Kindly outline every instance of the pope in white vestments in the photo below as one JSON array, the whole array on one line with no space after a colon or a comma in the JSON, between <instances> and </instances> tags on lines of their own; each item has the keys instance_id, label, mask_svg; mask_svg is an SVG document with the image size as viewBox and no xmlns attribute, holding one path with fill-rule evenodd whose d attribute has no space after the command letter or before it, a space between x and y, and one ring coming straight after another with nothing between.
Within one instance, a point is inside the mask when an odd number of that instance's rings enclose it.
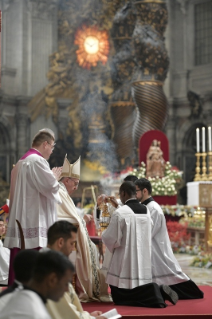
<instances>
[{"instance_id":1,"label":"pope in white vestments","mask_svg":"<svg viewBox=\"0 0 212 319\"><path fill-rule=\"evenodd\" d=\"M98 300L105 301L112 301L108 293L108 285L106 284L99 268L97 251L96 247L92 242L89 237L86 226L85 221L79 216L74 203L70 196L75 191L78 186L80 177L80 157L74 164L70 164L67 158L65 157L59 184L60 184L59 193L62 201L62 205L58 205L58 219L66 220L77 226L78 226L76 259L71 261L75 262L76 274L76 288L80 301Z\"/></svg>"},{"instance_id":2,"label":"pope in white vestments","mask_svg":"<svg viewBox=\"0 0 212 319\"><path fill-rule=\"evenodd\" d=\"M56 168L51 170L47 161L51 154L54 148L54 136L52 131L48 129L43 129L35 136L32 143L32 147L18 162L12 170L11 179L10 195L9 220L4 246L11 249L11 265L17 250L21 248L21 240L16 220L18 220L22 227L25 243L25 248L30 249L35 249L41 247L45 247L47 244L47 230L57 219L57 215L56 204L61 202L59 194L59 185L57 178L61 171L61 169ZM9 284L12 284L14 277L11 267L10 270Z\"/></svg>"}]
</instances>

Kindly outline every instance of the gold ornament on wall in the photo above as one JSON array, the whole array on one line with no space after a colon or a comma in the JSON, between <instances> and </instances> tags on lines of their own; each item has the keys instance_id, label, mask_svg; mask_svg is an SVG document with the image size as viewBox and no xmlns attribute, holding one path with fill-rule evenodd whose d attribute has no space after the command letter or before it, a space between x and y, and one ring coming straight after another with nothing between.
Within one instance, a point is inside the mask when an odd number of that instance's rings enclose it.
<instances>
[{"instance_id":1,"label":"gold ornament on wall","mask_svg":"<svg viewBox=\"0 0 212 319\"><path fill-rule=\"evenodd\" d=\"M96 66L99 61L104 65L107 62L109 53L109 44L108 35L107 31L99 30L97 26L88 26L84 25L78 29L75 35L75 40L74 44L78 45L79 49L76 52L77 57L77 61L80 66L84 68L89 69Z\"/></svg>"}]
</instances>

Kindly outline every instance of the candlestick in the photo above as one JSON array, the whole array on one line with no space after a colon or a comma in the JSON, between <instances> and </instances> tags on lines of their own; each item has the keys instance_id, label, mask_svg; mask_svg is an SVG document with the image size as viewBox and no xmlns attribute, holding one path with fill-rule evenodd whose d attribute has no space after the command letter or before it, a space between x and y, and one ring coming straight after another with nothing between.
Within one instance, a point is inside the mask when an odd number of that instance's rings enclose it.
<instances>
[{"instance_id":1,"label":"candlestick","mask_svg":"<svg viewBox=\"0 0 212 319\"><path fill-rule=\"evenodd\" d=\"M212 152L208 152L209 161L208 162L208 172L209 170L208 175L208 180L211 181L212 181Z\"/></svg>"},{"instance_id":2,"label":"candlestick","mask_svg":"<svg viewBox=\"0 0 212 319\"><path fill-rule=\"evenodd\" d=\"M208 130L208 149L210 153L212 151L212 147L211 134L211 128L209 125Z\"/></svg>"},{"instance_id":3,"label":"candlestick","mask_svg":"<svg viewBox=\"0 0 212 319\"><path fill-rule=\"evenodd\" d=\"M205 127L202 127L202 151L204 154L205 150Z\"/></svg>"},{"instance_id":4,"label":"candlestick","mask_svg":"<svg viewBox=\"0 0 212 319\"><path fill-rule=\"evenodd\" d=\"M194 181L199 181L201 180L200 169L200 153L196 153L195 156L196 154L196 172L195 176Z\"/></svg>"},{"instance_id":5,"label":"candlestick","mask_svg":"<svg viewBox=\"0 0 212 319\"><path fill-rule=\"evenodd\" d=\"M206 181L208 180L207 171L206 161L207 153L203 152L202 154L201 152L202 160L202 170L201 179L202 181Z\"/></svg>"},{"instance_id":6,"label":"candlestick","mask_svg":"<svg viewBox=\"0 0 212 319\"><path fill-rule=\"evenodd\" d=\"M200 151L200 141L199 128L197 128L196 131L196 152L199 153Z\"/></svg>"}]
</instances>

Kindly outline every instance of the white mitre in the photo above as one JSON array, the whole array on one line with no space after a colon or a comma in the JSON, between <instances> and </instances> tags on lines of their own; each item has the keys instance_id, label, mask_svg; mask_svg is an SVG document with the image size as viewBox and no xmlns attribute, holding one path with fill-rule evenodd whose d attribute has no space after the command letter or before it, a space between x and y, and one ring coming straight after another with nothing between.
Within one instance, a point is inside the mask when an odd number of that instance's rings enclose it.
<instances>
[{"instance_id":1,"label":"white mitre","mask_svg":"<svg viewBox=\"0 0 212 319\"><path fill-rule=\"evenodd\" d=\"M60 177L60 179L64 177L69 177L73 178L80 179L80 169L81 157L79 157L79 158L75 163L71 164L70 163L67 158L67 154L66 154L63 165L62 170Z\"/></svg>"}]
</instances>

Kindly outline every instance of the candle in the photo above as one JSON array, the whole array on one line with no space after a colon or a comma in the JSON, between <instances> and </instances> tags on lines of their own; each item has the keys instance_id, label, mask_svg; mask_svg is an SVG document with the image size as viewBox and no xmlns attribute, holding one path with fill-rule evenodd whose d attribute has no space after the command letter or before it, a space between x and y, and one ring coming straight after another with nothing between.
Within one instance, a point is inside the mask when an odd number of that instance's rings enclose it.
<instances>
[{"instance_id":1,"label":"candle","mask_svg":"<svg viewBox=\"0 0 212 319\"><path fill-rule=\"evenodd\" d=\"M211 132L211 128L209 125L208 130L208 149L210 153L212 149Z\"/></svg>"},{"instance_id":2,"label":"candle","mask_svg":"<svg viewBox=\"0 0 212 319\"><path fill-rule=\"evenodd\" d=\"M202 127L202 151L204 154L205 150L205 127Z\"/></svg>"},{"instance_id":3,"label":"candle","mask_svg":"<svg viewBox=\"0 0 212 319\"><path fill-rule=\"evenodd\" d=\"M197 128L196 131L196 150L198 154L200 151L200 139L199 132L199 128Z\"/></svg>"}]
</instances>

